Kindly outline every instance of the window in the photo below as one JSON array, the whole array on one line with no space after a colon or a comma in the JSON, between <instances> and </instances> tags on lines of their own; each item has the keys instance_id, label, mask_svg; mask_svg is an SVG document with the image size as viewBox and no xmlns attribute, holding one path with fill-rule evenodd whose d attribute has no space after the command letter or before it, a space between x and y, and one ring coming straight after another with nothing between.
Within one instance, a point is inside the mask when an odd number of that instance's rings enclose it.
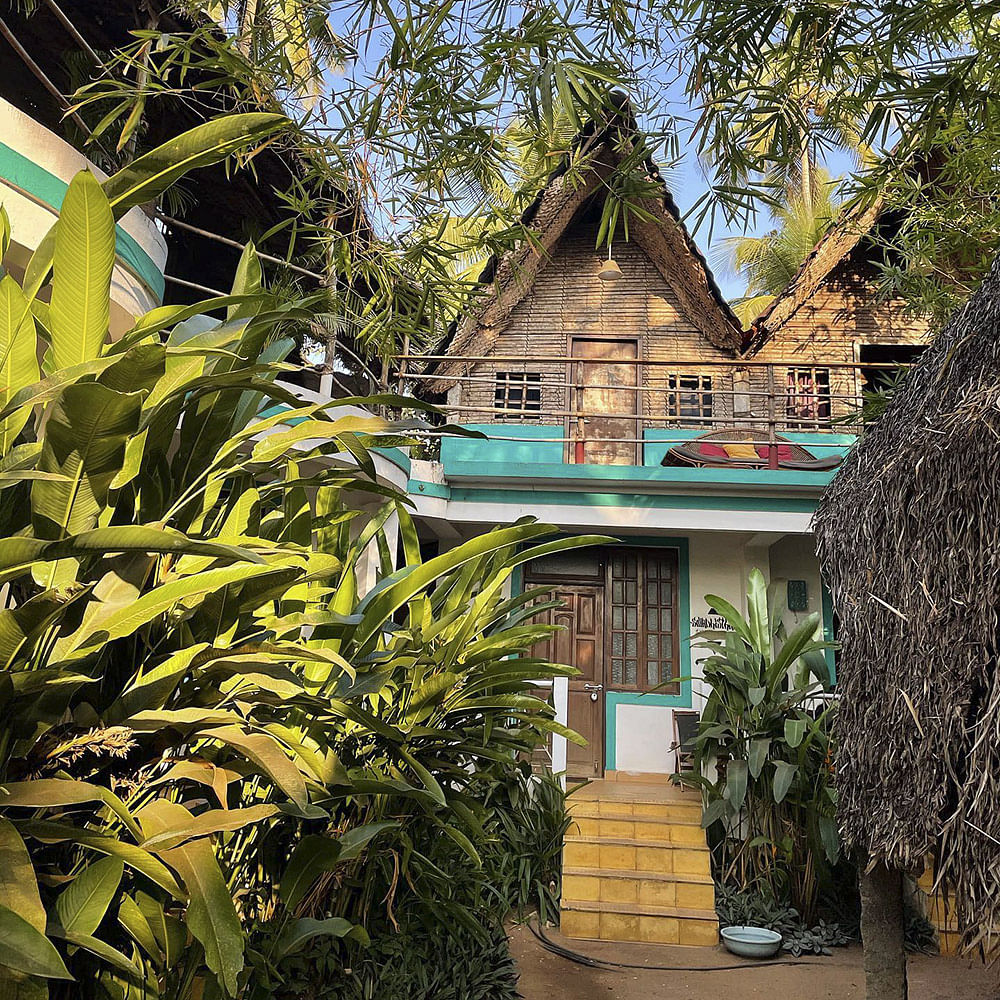
<instances>
[{"instance_id":1,"label":"window","mask_svg":"<svg viewBox=\"0 0 1000 1000\"><path fill-rule=\"evenodd\" d=\"M541 373L509 372L497 372L495 386L495 409L501 418L529 420L538 419L537 415L541 409Z\"/></svg>"},{"instance_id":2,"label":"window","mask_svg":"<svg viewBox=\"0 0 1000 1000\"><path fill-rule=\"evenodd\" d=\"M709 423L713 414L712 379L710 375L686 374L668 374L667 416L689 419L692 423Z\"/></svg>"},{"instance_id":3,"label":"window","mask_svg":"<svg viewBox=\"0 0 1000 1000\"><path fill-rule=\"evenodd\" d=\"M611 686L616 689L637 690L657 689L659 693L675 694L679 692L679 652L676 616L677 558L674 552L623 550L612 552L610 559L610 648Z\"/></svg>"},{"instance_id":4,"label":"window","mask_svg":"<svg viewBox=\"0 0 1000 1000\"><path fill-rule=\"evenodd\" d=\"M786 421L789 427L814 427L818 424L829 422L831 415L830 382L830 370L826 368L806 367L797 367L788 369L786 397Z\"/></svg>"}]
</instances>

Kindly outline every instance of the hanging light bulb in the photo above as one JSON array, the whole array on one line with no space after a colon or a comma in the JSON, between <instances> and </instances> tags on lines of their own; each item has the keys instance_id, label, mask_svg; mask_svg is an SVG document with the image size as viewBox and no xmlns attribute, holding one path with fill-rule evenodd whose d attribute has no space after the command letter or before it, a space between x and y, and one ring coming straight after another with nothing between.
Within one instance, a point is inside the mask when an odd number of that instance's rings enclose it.
<instances>
[{"instance_id":1,"label":"hanging light bulb","mask_svg":"<svg viewBox=\"0 0 1000 1000\"><path fill-rule=\"evenodd\" d=\"M598 276L603 282L614 282L620 280L622 277L621 269L611 255L611 248L609 245L609 254L607 259L599 271Z\"/></svg>"}]
</instances>

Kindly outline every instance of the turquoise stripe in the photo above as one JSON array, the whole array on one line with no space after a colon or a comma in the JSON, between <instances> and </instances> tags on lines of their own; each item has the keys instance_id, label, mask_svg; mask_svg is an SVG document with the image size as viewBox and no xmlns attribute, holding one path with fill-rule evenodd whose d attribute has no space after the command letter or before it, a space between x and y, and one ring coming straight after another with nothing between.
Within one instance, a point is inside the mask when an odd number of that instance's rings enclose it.
<instances>
[{"instance_id":1,"label":"turquoise stripe","mask_svg":"<svg viewBox=\"0 0 1000 1000\"><path fill-rule=\"evenodd\" d=\"M589 507L607 507L649 509L682 509L809 513L815 510L816 500L811 498L787 497L734 496L701 494L680 495L670 494L598 493L593 492L539 489L483 489L456 487L411 480L409 486L410 495L427 496L459 502L544 505L561 504Z\"/></svg>"},{"instance_id":2,"label":"turquoise stripe","mask_svg":"<svg viewBox=\"0 0 1000 1000\"><path fill-rule=\"evenodd\" d=\"M68 186L65 182L12 148L0 142L0 176L54 210L59 211ZM119 225L116 225L116 254L120 260L132 269L153 294L158 301L162 301L165 285L163 274L148 254L143 250L135 239Z\"/></svg>"}]
</instances>

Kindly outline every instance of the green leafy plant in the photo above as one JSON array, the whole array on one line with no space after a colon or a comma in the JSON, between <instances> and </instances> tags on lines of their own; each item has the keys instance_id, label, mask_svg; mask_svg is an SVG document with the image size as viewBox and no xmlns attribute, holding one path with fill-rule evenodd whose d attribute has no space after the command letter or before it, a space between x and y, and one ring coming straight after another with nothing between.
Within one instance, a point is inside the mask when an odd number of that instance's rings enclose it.
<instances>
[{"instance_id":1,"label":"green leafy plant","mask_svg":"<svg viewBox=\"0 0 1000 1000\"><path fill-rule=\"evenodd\" d=\"M702 634L700 646L710 654L703 660L704 681L710 689L696 739L697 772L681 778L701 788L705 807L703 826L716 829L716 854L724 882L745 888L753 886L775 900L789 899L807 920L812 919L821 885L839 856L830 728L832 704L815 700L830 684L824 653L832 644L822 641L819 615L809 615L787 636L759 569L749 575L746 619L725 599L707 594L706 602L724 617L732 632Z\"/></svg>"}]
</instances>

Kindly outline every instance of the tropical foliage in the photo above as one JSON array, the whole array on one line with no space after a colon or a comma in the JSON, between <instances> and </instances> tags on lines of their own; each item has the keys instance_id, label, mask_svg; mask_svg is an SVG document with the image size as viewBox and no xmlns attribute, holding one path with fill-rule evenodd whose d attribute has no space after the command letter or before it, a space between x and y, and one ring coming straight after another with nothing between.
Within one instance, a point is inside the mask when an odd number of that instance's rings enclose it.
<instances>
[{"instance_id":1,"label":"tropical foliage","mask_svg":"<svg viewBox=\"0 0 1000 1000\"><path fill-rule=\"evenodd\" d=\"M0 414L0 560L5 602L0 614L0 846L0 971L5 995L27 998L269 996L281 985L280 963L317 937L363 943L368 927L414 901L436 905L450 874L436 863L438 844L453 845L474 869L492 832L484 828L486 794L547 731L564 732L526 682L570 669L517 656L550 632L531 622L538 594L506 598L503 589L518 564L589 539L544 541L552 528L527 522L489 533L424 563L401 498L378 476L376 449L394 448L429 430L421 421L391 422L350 400L304 405L280 384L283 328L308 314L307 303L282 303L267 292L253 247L244 252L231 296L154 310L116 341L109 336L109 291L115 259L115 219L129 207L158 194L187 167L218 161L281 124L274 116L235 116L194 130L101 183L84 171L72 181L53 232L38 248L20 285L8 274L0 280L3 404ZM397 515L404 556L398 570L383 526ZM379 586L361 593L371 559L378 563ZM398 408L413 402L385 395L366 405ZM458 900L450 915L480 929Z\"/></svg>"},{"instance_id":2,"label":"tropical foliage","mask_svg":"<svg viewBox=\"0 0 1000 1000\"><path fill-rule=\"evenodd\" d=\"M769 596L760 570L754 570L749 577L746 618L722 598L707 594L706 601L728 623L732 632L702 634L704 681L710 687L695 746L699 770L684 779L701 787L705 806L703 826L717 829L717 856L722 882L754 890L774 900L790 902L807 921L813 920L819 895L839 857L830 727L832 704L816 697L829 688L830 680L824 652L831 645L822 640L819 615L809 615L787 635L773 593Z\"/></svg>"},{"instance_id":3,"label":"tropical foliage","mask_svg":"<svg viewBox=\"0 0 1000 1000\"><path fill-rule=\"evenodd\" d=\"M752 322L790 282L803 262L825 233L838 208L833 182L822 168L813 167L814 190L809 198L804 197L800 189L788 187L784 203L772 211L776 227L760 236L747 236L728 239L723 244L726 255L722 265L743 277L747 285L746 293L733 303L734 310L745 327L749 327Z\"/></svg>"}]
</instances>

